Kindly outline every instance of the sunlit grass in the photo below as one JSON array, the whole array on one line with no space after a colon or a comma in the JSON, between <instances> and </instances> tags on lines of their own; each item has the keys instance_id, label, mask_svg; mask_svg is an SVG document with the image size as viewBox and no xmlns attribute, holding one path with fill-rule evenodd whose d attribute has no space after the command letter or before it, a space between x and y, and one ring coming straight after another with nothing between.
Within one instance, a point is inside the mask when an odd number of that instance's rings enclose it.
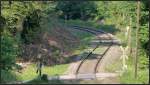
<instances>
[{"instance_id":1,"label":"sunlit grass","mask_svg":"<svg viewBox=\"0 0 150 85\"><path fill-rule=\"evenodd\" d=\"M148 74L149 76L149 70L147 69L139 69L138 71L138 75L137 79L135 79L134 74L134 68L130 66L128 67L128 71L121 76L120 79L121 83L128 84L148 84L149 80L148 82L149 78Z\"/></svg>"},{"instance_id":2,"label":"sunlit grass","mask_svg":"<svg viewBox=\"0 0 150 85\"><path fill-rule=\"evenodd\" d=\"M69 65L70 64L63 64L61 65L57 65L52 67L48 67L48 66L43 68L43 74L48 74L49 76L54 75L60 75L64 73L67 69Z\"/></svg>"},{"instance_id":3,"label":"sunlit grass","mask_svg":"<svg viewBox=\"0 0 150 85\"><path fill-rule=\"evenodd\" d=\"M136 80L134 73L135 75L134 71L135 69L134 68L134 64L133 57L130 56L128 60L126 60L127 68L127 70L122 73L123 74L119 76L120 80L120 83L123 84L148 84L149 80L149 68L147 67L143 68L139 68L144 65L142 64L140 64L141 60L143 59L141 59L142 57L146 57L144 56L138 56L141 57L141 58L138 59L140 60L138 65L138 75ZM122 60L119 59L118 61L111 65L110 65L107 67L106 68L107 71L110 72L122 71Z\"/></svg>"},{"instance_id":4,"label":"sunlit grass","mask_svg":"<svg viewBox=\"0 0 150 85\"><path fill-rule=\"evenodd\" d=\"M50 76L63 74L67 69L69 65L67 64L61 64L63 65L49 66L44 66L42 69L42 74L46 74ZM30 65L21 72L23 73L18 73L17 75L19 80L28 80L36 78L38 75L36 72L36 68L35 64L32 64Z\"/></svg>"},{"instance_id":5,"label":"sunlit grass","mask_svg":"<svg viewBox=\"0 0 150 85\"><path fill-rule=\"evenodd\" d=\"M129 58L129 61L127 62L128 68L126 72L120 77L120 82L124 84L148 84L149 80L149 69L148 68L144 68L142 69L138 68L138 72L137 79L135 78L134 73L134 63L132 58Z\"/></svg>"},{"instance_id":6,"label":"sunlit grass","mask_svg":"<svg viewBox=\"0 0 150 85\"><path fill-rule=\"evenodd\" d=\"M106 49L106 47L99 46L93 53L94 54L100 54L104 53L104 52Z\"/></svg>"},{"instance_id":7,"label":"sunlit grass","mask_svg":"<svg viewBox=\"0 0 150 85\"><path fill-rule=\"evenodd\" d=\"M29 80L34 78L37 77L36 71L36 67L33 65L28 65L30 66L26 66L28 67L26 68L21 72L23 73L17 73L18 79L19 80Z\"/></svg>"}]
</instances>

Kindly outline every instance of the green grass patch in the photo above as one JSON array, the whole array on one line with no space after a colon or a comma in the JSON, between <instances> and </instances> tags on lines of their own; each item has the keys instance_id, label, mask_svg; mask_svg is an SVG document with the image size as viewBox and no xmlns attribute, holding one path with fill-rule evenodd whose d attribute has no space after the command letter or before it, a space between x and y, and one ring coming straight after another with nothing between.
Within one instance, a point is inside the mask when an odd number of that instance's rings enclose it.
<instances>
[{"instance_id":1,"label":"green grass patch","mask_svg":"<svg viewBox=\"0 0 150 85\"><path fill-rule=\"evenodd\" d=\"M69 65L70 64L65 64L61 65L57 65L50 67L47 66L43 68L43 74L48 74L49 76L56 75L60 75L64 73L67 69Z\"/></svg>"},{"instance_id":2,"label":"green grass patch","mask_svg":"<svg viewBox=\"0 0 150 85\"><path fill-rule=\"evenodd\" d=\"M37 77L36 71L36 67L32 64L28 66L27 65L27 69L26 67L22 72L23 73L17 73L18 79L19 80L21 81L33 79L33 78Z\"/></svg>"},{"instance_id":3,"label":"green grass patch","mask_svg":"<svg viewBox=\"0 0 150 85\"><path fill-rule=\"evenodd\" d=\"M138 72L138 76L136 80L134 76L134 71L133 67L131 67L133 68L129 67L127 72L124 73L120 78L121 83L126 84L148 84L149 80L148 82L149 78L148 76L149 74L149 70L147 69L139 69Z\"/></svg>"},{"instance_id":4,"label":"green grass patch","mask_svg":"<svg viewBox=\"0 0 150 85\"><path fill-rule=\"evenodd\" d=\"M132 58L129 58L129 61L127 62L128 68L126 72L120 77L120 82L124 84L148 84L149 80L149 75L148 77L149 73L149 69L148 68L144 68L142 69L138 68L138 74L137 79L135 79L134 74L134 63Z\"/></svg>"},{"instance_id":5,"label":"green grass patch","mask_svg":"<svg viewBox=\"0 0 150 85\"><path fill-rule=\"evenodd\" d=\"M120 83L123 84L148 84L149 80L149 67L146 65L148 65L147 61L148 63L148 58L147 60L146 56L142 55L140 57L139 55L138 70L138 74L137 79L135 78L134 73L134 62L133 57L130 57L130 55L128 60L126 60L127 66L127 70L119 77L120 79ZM109 65L107 68L106 66L106 70L109 72L112 72L121 71L123 65L122 64L122 60L120 60L114 63L115 64Z\"/></svg>"},{"instance_id":6,"label":"green grass patch","mask_svg":"<svg viewBox=\"0 0 150 85\"><path fill-rule=\"evenodd\" d=\"M83 53L81 52L88 47L91 40L95 38L93 37L96 36L92 34L87 32L75 29L69 28L65 28L68 30L75 36L78 38L79 38L80 42L77 47L77 48L74 49L72 53L73 53L73 55L79 54Z\"/></svg>"},{"instance_id":7,"label":"green grass patch","mask_svg":"<svg viewBox=\"0 0 150 85\"><path fill-rule=\"evenodd\" d=\"M75 36L82 40L86 38L89 38L94 36L94 35L88 32L76 29L71 28L67 28L67 27L65 28L69 31Z\"/></svg>"},{"instance_id":8,"label":"green grass patch","mask_svg":"<svg viewBox=\"0 0 150 85\"><path fill-rule=\"evenodd\" d=\"M105 53L103 52L107 49L106 48L101 46L97 48L93 53L94 54L100 54Z\"/></svg>"},{"instance_id":9,"label":"green grass patch","mask_svg":"<svg viewBox=\"0 0 150 85\"><path fill-rule=\"evenodd\" d=\"M64 73L67 69L69 65L67 64L62 64L62 65L48 66L44 66L42 69L42 74L48 74L49 76L56 75L60 75ZM27 80L33 79L37 77L39 75L37 74L36 73L36 65L34 64L32 64L30 65L21 72L23 73L17 73L18 79L22 81Z\"/></svg>"},{"instance_id":10,"label":"green grass patch","mask_svg":"<svg viewBox=\"0 0 150 85\"><path fill-rule=\"evenodd\" d=\"M68 22L67 20L65 24L70 25L78 25L79 26L93 28L100 29L107 32L111 33L115 33L116 32L120 30L116 28L115 25L109 25L105 24L107 25L96 23L98 22L92 21L88 21L74 20L68 20Z\"/></svg>"}]
</instances>

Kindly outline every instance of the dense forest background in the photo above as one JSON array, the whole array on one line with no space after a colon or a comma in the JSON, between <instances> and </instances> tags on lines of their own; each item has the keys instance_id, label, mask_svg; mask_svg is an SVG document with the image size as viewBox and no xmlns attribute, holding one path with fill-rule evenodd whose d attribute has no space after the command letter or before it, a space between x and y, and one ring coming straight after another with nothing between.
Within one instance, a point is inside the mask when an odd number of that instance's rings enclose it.
<instances>
[{"instance_id":1,"label":"dense forest background","mask_svg":"<svg viewBox=\"0 0 150 85\"><path fill-rule=\"evenodd\" d=\"M131 34L132 36L131 44L132 52L131 57L134 57L135 41L136 37L135 33L137 20L136 22L137 15L136 13L137 5L136 1L79 1L22 1L1 1L1 14L0 18L1 36L1 57L0 61L1 65L1 69L9 71L18 68L16 61L22 60L27 61L36 62L38 54L42 54L44 60L46 65L50 65L65 63L70 62L65 56L66 54L70 56L73 52L75 48L82 45L79 38L75 36L64 28L67 27L63 24L74 24L86 26L92 26L98 29L102 29L102 30L110 32L120 38L125 47L129 44L125 38L124 39L124 34L126 27L130 25L130 21L132 23L130 27L132 30ZM149 25L149 4L148 0L143 0L145 1L141 1L140 22L139 38L140 38L139 42L140 42L138 50L139 61L138 61L140 69L147 69L149 64L148 62L149 58L149 29L148 31ZM116 31L114 30L118 30L118 34ZM69 42L68 39L72 39ZM112 28L115 29L108 30ZM59 36L64 36L60 38ZM78 42L71 42L76 41ZM43 50L46 49L46 51Z\"/></svg>"}]
</instances>

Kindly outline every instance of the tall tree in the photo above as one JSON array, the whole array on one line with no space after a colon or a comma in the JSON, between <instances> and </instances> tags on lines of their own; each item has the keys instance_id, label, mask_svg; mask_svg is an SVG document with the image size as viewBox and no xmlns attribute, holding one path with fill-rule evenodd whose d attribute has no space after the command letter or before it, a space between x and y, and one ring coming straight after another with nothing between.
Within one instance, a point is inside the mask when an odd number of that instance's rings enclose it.
<instances>
[{"instance_id":1,"label":"tall tree","mask_svg":"<svg viewBox=\"0 0 150 85\"><path fill-rule=\"evenodd\" d=\"M59 1L56 7L56 10L62 12L61 15L63 17L67 19L67 20L72 19L83 19L81 20L89 18L90 16L90 18L96 15L96 9L97 11L95 3L90 1L80 1L82 2L74 1L61 1L60 3Z\"/></svg>"}]
</instances>

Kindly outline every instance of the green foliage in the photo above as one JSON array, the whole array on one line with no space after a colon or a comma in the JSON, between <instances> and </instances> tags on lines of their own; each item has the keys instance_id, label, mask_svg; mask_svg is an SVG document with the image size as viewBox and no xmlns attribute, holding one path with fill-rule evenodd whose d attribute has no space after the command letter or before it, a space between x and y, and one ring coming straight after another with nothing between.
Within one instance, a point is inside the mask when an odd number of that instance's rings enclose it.
<instances>
[{"instance_id":1,"label":"green foliage","mask_svg":"<svg viewBox=\"0 0 150 85\"><path fill-rule=\"evenodd\" d=\"M33 79L39 76L38 75L37 73L36 75L36 69L37 69L35 64L30 64L32 65L26 66L28 67L23 70L22 69L22 73L17 73L16 76L17 74L17 79L21 81ZM44 66L42 69L42 74L48 74L48 76L53 76L57 74L59 75L64 73L67 69L69 65L67 64L62 64L62 65L48 66Z\"/></svg>"},{"instance_id":2,"label":"green foliage","mask_svg":"<svg viewBox=\"0 0 150 85\"><path fill-rule=\"evenodd\" d=\"M135 18L136 14L135 16L135 11L136 3L133 1L130 2L126 1L118 1L120 2L115 1L111 1L109 2L105 2L105 4L101 4L105 6L105 7L104 11L105 10L103 14L105 20L105 24L112 24L116 25L117 28L121 28L129 24L129 19L130 17ZM100 8L101 8L101 6L97 7ZM134 21L137 19L133 19ZM99 10L100 12L102 11L100 10Z\"/></svg>"},{"instance_id":3,"label":"green foliage","mask_svg":"<svg viewBox=\"0 0 150 85\"><path fill-rule=\"evenodd\" d=\"M149 62L148 55L147 55L145 50L144 49L140 49L139 56L139 68L142 69L149 68Z\"/></svg>"},{"instance_id":4,"label":"green foliage","mask_svg":"<svg viewBox=\"0 0 150 85\"><path fill-rule=\"evenodd\" d=\"M18 54L18 44L14 38L12 37L10 33L5 30L4 31L2 34L1 39L1 61L0 59L1 65L1 69L8 70L12 69L13 66L15 66L15 60Z\"/></svg>"},{"instance_id":5,"label":"green foliage","mask_svg":"<svg viewBox=\"0 0 150 85\"><path fill-rule=\"evenodd\" d=\"M146 52L148 56L149 54L149 43L148 45L149 41L149 34L148 30L149 26L149 14L147 4L145 2L147 1L143 1L141 13L141 20L139 21L141 21L140 25L141 25L139 32L139 35L141 46Z\"/></svg>"},{"instance_id":6,"label":"green foliage","mask_svg":"<svg viewBox=\"0 0 150 85\"><path fill-rule=\"evenodd\" d=\"M128 84L148 84L148 77L149 73L148 75L148 69L146 70L142 70L138 71L138 75L139 75L137 79L135 79L133 73L134 75L134 70L133 72L134 69L130 67L130 69L125 73L124 74L121 78L121 83Z\"/></svg>"},{"instance_id":7,"label":"green foliage","mask_svg":"<svg viewBox=\"0 0 150 85\"><path fill-rule=\"evenodd\" d=\"M83 19L83 20L87 18L89 18L95 16L97 9L96 11L96 6L94 2L88 1L80 1L82 2L74 1L61 1L60 3L59 1L56 7L56 10L61 12L61 16L65 19L65 16L67 20L70 19Z\"/></svg>"},{"instance_id":8,"label":"green foliage","mask_svg":"<svg viewBox=\"0 0 150 85\"><path fill-rule=\"evenodd\" d=\"M120 82L126 84L148 84L149 80L149 75L148 77L149 73L149 69L146 67L147 68L143 67L145 68L140 68L144 65L140 63L144 62L143 61L143 58L145 61L144 57L145 58L142 54L140 57L140 61L139 66L141 67L138 67L138 75L137 79L135 79L134 72L134 63L132 58L130 56L128 63L127 61L128 68L126 72L120 77Z\"/></svg>"},{"instance_id":9,"label":"green foliage","mask_svg":"<svg viewBox=\"0 0 150 85\"><path fill-rule=\"evenodd\" d=\"M6 20L6 21L8 28L6 29L9 29L10 33L14 34L14 35L18 32L22 31L23 27L22 29L22 24L24 20L25 17L28 16L34 12L35 12L36 9L39 9L45 13L45 10L49 11L50 10L53 8L50 8L51 5L51 3L48 3L46 4L38 2L23 1L15 2L11 2L11 6L10 6L8 1L2 1L2 15ZM49 6L48 4L49 4L50 4ZM46 9L50 9L48 10ZM32 16L34 16L33 14Z\"/></svg>"},{"instance_id":10,"label":"green foliage","mask_svg":"<svg viewBox=\"0 0 150 85\"><path fill-rule=\"evenodd\" d=\"M148 29L148 22L146 25L145 23L142 27L141 25L140 32L140 40L144 48L147 48L143 45L146 44L147 41L148 43L149 37L148 39L149 34Z\"/></svg>"},{"instance_id":11,"label":"green foliage","mask_svg":"<svg viewBox=\"0 0 150 85\"><path fill-rule=\"evenodd\" d=\"M3 32L4 26L6 25L6 21L4 17L0 16L0 23L1 21L0 26L1 27L0 31Z\"/></svg>"},{"instance_id":12,"label":"green foliage","mask_svg":"<svg viewBox=\"0 0 150 85\"><path fill-rule=\"evenodd\" d=\"M47 74L43 74L41 78L42 80L47 81L48 81L48 77Z\"/></svg>"},{"instance_id":13,"label":"green foliage","mask_svg":"<svg viewBox=\"0 0 150 85\"><path fill-rule=\"evenodd\" d=\"M22 19L20 18L23 18L27 13L28 15L28 11L30 11L26 9L28 8L24 6L24 3L20 2L15 2L11 3L11 6L7 5L10 3L5 2L1 2L3 3L2 8L2 16L4 16L6 20L6 23L8 28L7 28L10 32L10 33L15 35L15 33L21 30L20 24L23 23L21 21Z\"/></svg>"},{"instance_id":14,"label":"green foliage","mask_svg":"<svg viewBox=\"0 0 150 85\"><path fill-rule=\"evenodd\" d=\"M17 78L14 72L3 70L1 69L0 73L1 71L1 79L0 83L4 83L13 82L17 80Z\"/></svg>"},{"instance_id":15,"label":"green foliage","mask_svg":"<svg viewBox=\"0 0 150 85\"><path fill-rule=\"evenodd\" d=\"M48 29L54 28L53 24L57 25L60 23L54 22L54 18L58 18L57 16L59 16L63 18L72 19L80 19L78 20L71 20L65 23L72 25L76 25L88 27L92 27L106 31L116 35L118 37L125 43L124 35L126 26L129 25L129 20L131 16L132 20L132 27L131 25L132 33L132 46L134 50L135 41L136 15L136 5L137 5L136 1L99 1L95 2L87 1L80 2L74 1L48 2L37 2L33 1L32 3L29 1L21 1L17 2L13 1L14 2L8 1L2 1L2 17L0 17L0 27L7 29L2 33L1 40L1 56L2 56L0 61L1 65L1 67L3 70L2 74L2 78L4 82L7 82L7 77L9 81L11 78L15 80L15 78L10 75L9 71L5 71L5 70L9 70L16 66L15 64L15 60L18 55L19 51L18 49L18 45L23 45L18 43L20 39L20 31L21 33L21 37L23 42L27 44L36 42L40 43L41 37L40 38L41 32L45 32L45 29L50 30ZM148 25L149 20L148 11L149 9L148 4L148 0L144 0L146 1L142 1L141 8L141 17L140 22L141 24L139 36L140 40L141 48L139 54L139 71L139 75L137 80L134 79L133 74L133 69L131 61L128 62L129 69L128 70L122 77L121 79L123 83L147 83L148 81L148 68L149 62L148 64L149 46L149 40L148 35L149 35L148 31L149 23ZM29 66L28 70L25 70L24 73L20 74L19 75L20 80L24 80L31 79L36 77L35 70L35 66ZM62 66L58 67L56 66L57 69L46 67L43 69L43 73L48 73L49 75L60 74L64 71L67 66ZM91 35L86 34L77 32L79 33L75 34L75 36L77 36L82 39L82 43L80 46L81 50L87 42L91 40ZM52 61L60 61L62 57L59 56L61 56L59 50L59 48L54 49L54 51L52 51L54 58ZM95 21L99 20L104 20L104 21L103 25L95 22ZM84 22L80 20L88 20L91 18L92 21ZM65 49L70 46L63 45ZM64 40L65 44L69 43ZM12 34L16 36L12 37ZM147 56L145 52L145 50L147 52ZM35 81L37 83L38 81L39 80ZM50 17L54 17L52 18L48 18ZM42 21L42 25L41 27L41 23ZM85 38L88 37L90 38Z\"/></svg>"},{"instance_id":16,"label":"green foliage","mask_svg":"<svg viewBox=\"0 0 150 85\"><path fill-rule=\"evenodd\" d=\"M41 10L34 10L34 11L25 17L23 24L23 30L21 34L21 38L22 38L24 43L29 44L30 43L34 43L38 41L40 36L41 29L40 24L40 17L41 19L40 15L38 15L40 11Z\"/></svg>"}]
</instances>

